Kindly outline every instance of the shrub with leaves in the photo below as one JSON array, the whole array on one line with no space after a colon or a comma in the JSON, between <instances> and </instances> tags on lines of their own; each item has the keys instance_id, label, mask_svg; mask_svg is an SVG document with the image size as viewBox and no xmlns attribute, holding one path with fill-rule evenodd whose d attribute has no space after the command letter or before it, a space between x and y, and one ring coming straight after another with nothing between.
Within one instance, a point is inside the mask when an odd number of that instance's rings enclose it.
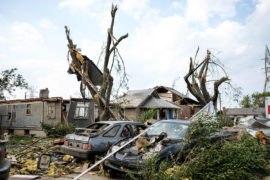
<instances>
[{"instance_id":1,"label":"shrub with leaves","mask_svg":"<svg viewBox=\"0 0 270 180\"><path fill-rule=\"evenodd\" d=\"M261 178L268 175L267 162L265 158L266 156L266 148L262 145L257 142L254 138L247 134L242 136L241 140L222 143L218 142L214 144L208 149L204 150L188 163L183 166L187 167L185 172L180 172L182 176L194 179L254 179Z\"/></svg>"},{"instance_id":2,"label":"shrub with leaves","mask_svg":"<svg viewBox=\"0 0 270 180\"><path fill-rule=\"evenodd\" d=\"M157 112L157 109L149 109L147 110L140 115L140 119L142 123L143 123L148 120L156 116Z\"/></svg>"},{"instance_id":3,"label":"shrub with leaves","mask_svg":"<svg viewBox=\"0 0 270 180\"><path fill-rule=\"evenodd\" d=\"M60 123L54 126L49 124L42 123L41 125L43 130L44 130L47 136L54 137L65 136L65 135L73 132L74 130L74 128L67 124L62 124Z\"/></svg>"}]
</instances>

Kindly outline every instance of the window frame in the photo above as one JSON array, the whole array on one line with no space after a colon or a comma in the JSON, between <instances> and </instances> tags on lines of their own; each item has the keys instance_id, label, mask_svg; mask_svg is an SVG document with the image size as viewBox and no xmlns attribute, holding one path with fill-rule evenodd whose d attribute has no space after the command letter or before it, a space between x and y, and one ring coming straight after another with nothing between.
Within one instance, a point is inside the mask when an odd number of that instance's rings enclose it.
<instances>
[{"instance_id":1,"label":"window frame","mask_svg":"<svg viewBox=\"0 0 270 180\"><path fill-rule=\"evenodd\" d=\"M103 137L115 137L118 133L121 128L121 125L116 125L114 126L107 131L103 134ZM114 136L106 136L106 134L107 134L112 130L115 128L117 127L118 127L118 128Z\"/></svg>"},{"instance_id":2,"label":"window frame","mask_svg":"<svg viewBox=\"0 0 270 180\"><path fill-rule=\"evenodd\" d=\"M89 103L77 102L74 114L74 119L87 119L89 115L89 107L90 109L89 105L90 107ZM80 116L80 110L83 109L83 112L84 116ZM78 111L76 110L79 109Z\"/></svg>"},{"instance_id":3,"label":"window frame","mask_svg":"<svg viewBox=\"0 0 270 180\"><path fill-rule=\"evenodd\" d=\"M8 121L15 121L16 119L16 105L8 105L7 112L8 115L7 118Z\"/></svg>"},{"instance_id":4,"label":"window frame","mask_svg":"<svg viewBox=\"0 0 270 180\"><path fill-rule=\"evenodd\" d=\"M50 119L56 119L56 103L54 102L48 102L47 105L47 117ZM52 109L52 113L50 113L51 107Z\"/></svg>"},{"instance_id":5,"label":"window frame","mask_svg":"<svg viewBox=\"0 0 270 180\"><path fill-rule=\"evenodd\" d=\"M32 115L32 104L26 104L26 112L25 110L26 115ZM30 112L27 111L30 110Z\"/></svg>"}]
</instances>

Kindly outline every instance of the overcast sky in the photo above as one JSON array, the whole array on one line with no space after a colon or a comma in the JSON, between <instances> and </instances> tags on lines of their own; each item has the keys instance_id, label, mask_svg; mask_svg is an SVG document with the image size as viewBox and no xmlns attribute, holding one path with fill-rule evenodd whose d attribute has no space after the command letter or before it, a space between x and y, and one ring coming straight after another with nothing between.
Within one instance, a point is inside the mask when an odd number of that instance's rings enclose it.
<instances>
[{"instance_id":1,"label":"overcast sky","mask_svg":"<svg viewBox=\"0 0 270 180\"><path fill-rule=\"evenodd\" d=\"M260 59L264 58L265 45L269 44L270 36L270 21L269 17L270 11L270 0L264 0L151 0L125 0L121 1L81 0L12 0L0 0L0 54L1 70L14 67L18 68L29 84L38 90L42 88L49 88L51 97L58 96L66 98L79 96L79 86L75 76L67 74L68 64L66 57L67 53L67 43L63 26L67 25L71 30L71 36L74 41L82 50L82 54L86 55L96 63L102 46L106 39L106 33L110 23L110 10L112 2L118 5L115 26L115 36L118 37L129 32L129 37L122 42L119 49L126 64L126 68L130 80L129 85L130 89L143 89L161 85L171 86L175 78L181 76L175 88L184 94L187 89L182 77L188 72L189 57L194 55L198 46L200 46L199 58L203 59L206 53L206 49L212 50L225 66L232 83L243 88L243 93L247 94L257 91L262 91L264 83L264 62ZM24 98L24 93L20 92L11 97L17 99Z\"/></svg>"}]
</instances>

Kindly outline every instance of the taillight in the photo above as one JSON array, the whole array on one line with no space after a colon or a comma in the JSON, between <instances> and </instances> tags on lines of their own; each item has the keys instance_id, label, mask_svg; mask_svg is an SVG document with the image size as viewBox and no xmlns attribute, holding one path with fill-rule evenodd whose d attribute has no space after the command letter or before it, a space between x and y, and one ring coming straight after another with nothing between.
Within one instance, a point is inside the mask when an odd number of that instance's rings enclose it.
<instances>
[{"instance_id":1,"label":"taillight","mask_svg":"<svg viewBox=\"0 0 270 180\"><path fill-rule=\"evenodd\" d=\"M64 143L65 146L69 146L69 142L65 140Z\"/></svg>"},{"instance_id":2,"label":"taillight","mask_svg":"<svg viewBox=\"0 0 270 180\"><path fill-rule=\"evenodd\" d=\"M89 148L89 144L82 144L82 149L88 149Z\"/></svg>"}]
</instances>

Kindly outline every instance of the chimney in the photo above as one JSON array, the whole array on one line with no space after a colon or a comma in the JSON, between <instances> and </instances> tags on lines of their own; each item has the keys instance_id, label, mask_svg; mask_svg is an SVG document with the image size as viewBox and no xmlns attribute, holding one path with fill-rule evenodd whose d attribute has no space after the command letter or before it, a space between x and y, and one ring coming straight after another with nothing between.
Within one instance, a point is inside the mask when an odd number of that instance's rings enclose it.
<instances>
[{"instance_id":1,"label":"chimney","mask_svg":"<svg viewBox=\"0 0 270 180\"><path fill-rule=\"evenodd\" d=\"M40 92L39 97L42 98L48 98L49 96L49 92L48 88L44 88L46 89L40 89Z\"/></svg>"}]
</instances>

